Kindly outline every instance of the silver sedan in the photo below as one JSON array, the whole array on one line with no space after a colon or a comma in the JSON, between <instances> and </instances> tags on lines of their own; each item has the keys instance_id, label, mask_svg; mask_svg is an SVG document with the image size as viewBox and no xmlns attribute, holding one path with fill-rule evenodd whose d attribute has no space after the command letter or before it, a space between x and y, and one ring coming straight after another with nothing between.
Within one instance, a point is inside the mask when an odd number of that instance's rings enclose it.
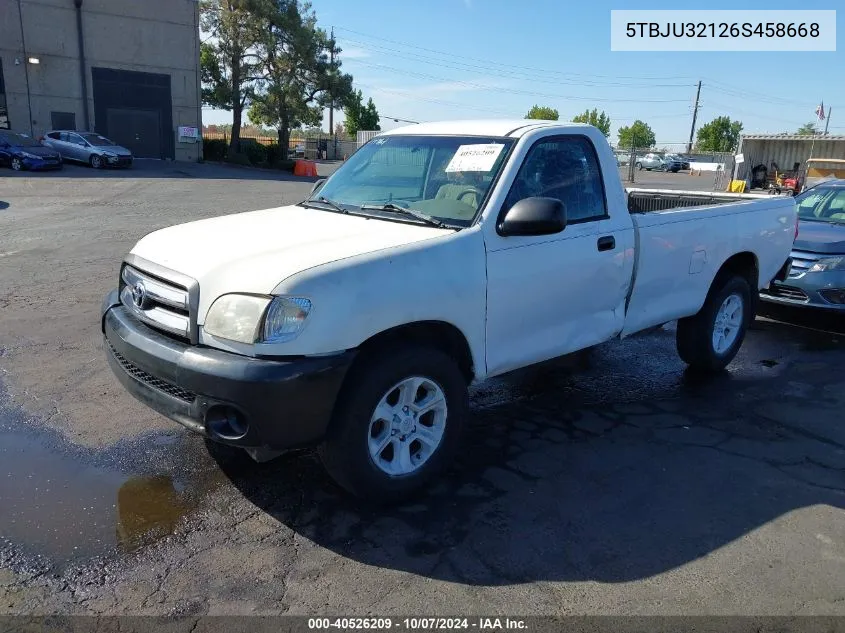
<instances>
[{"instance_id":1,"label":"silver sedan","mask_svg":"<svg viewBox=\"0 0 845 633\"><path fill-rule=\"evenodd\" d=\"M57 130L46 133L43 142L58 151L65 160L83 162L97 169L112 166L130 167L134 161L131 151L115 143L103 136L95 133Z\"/></svg>"}]
</instances>

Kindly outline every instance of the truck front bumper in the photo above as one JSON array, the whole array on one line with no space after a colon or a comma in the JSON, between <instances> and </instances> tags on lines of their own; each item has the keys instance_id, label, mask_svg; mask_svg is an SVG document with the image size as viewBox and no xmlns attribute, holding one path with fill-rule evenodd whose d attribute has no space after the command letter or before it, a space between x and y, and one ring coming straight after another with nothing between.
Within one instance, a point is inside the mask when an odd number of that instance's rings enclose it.
<instances>
[{"instance_id":1,"label":"truck front bumper","mask_svg":"<svg viewBox=\"0 0 845 633\"><path fill-rule=\"evenodd\" d=\"M104 300L101 312L101 326L109 365L124 387L142 403L193 431L220 442L253 450L277 451L317 444L325 435L340 388L355 352L351 351L327 357L307 357L283 361L251 358L206 347L194 346L165 335L141 323L120 304L117 293L113 291Z\"/></svg>"}]
</instances>

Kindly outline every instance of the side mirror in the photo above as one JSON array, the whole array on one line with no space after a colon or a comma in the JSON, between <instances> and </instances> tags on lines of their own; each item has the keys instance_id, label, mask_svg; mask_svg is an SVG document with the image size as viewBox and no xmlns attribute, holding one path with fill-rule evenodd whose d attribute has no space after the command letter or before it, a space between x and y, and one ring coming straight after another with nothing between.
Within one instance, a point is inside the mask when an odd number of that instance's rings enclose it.
<instances>
[{"instance_id":1,"label":"side mirror","mask_svg":"<svg viewBox=\"0 0 845 633\"><path fill-rule=\"evenodd\" d=\"M520 200L509 209L498 227L499 234L503 236L535 236L556 234L562 232L567 224L566 206L558 199L543 197L532 197Z\"/></svg>"},{"instance_id":2,"label":"side mirror","mask_svg":"<svg viewBox=\"0 0 845 633\"><path fill-rule=\"evenodd\" d=\"M327 178L322 178L318 180L317 180L313 186L311 192L311 196L312 196L324 185L327 180Z\"/></svg>"}]
</instances>

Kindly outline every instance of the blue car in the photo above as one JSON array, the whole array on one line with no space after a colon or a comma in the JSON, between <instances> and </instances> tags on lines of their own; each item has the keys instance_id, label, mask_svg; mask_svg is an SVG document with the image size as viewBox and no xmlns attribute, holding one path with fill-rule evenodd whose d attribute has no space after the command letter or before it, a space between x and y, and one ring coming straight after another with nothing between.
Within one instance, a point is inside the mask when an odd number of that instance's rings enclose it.
<instances>
[{"instance_id":1,"label":"blue car","mask_svg":"<svg viewBox=\"0 0 845 633\"><path fill-rule=\"evenodd\" d=\"M0 130L0 164L5 164L15 171L30 170L61 169L63 164L61 156L57 151L28 136L13 132Z\"/></svg>"},{"instance_id":2,"label":"blue car","mask_svg":"<svg viewBox=\"0 0 845 633\"><path fill-rule=\"evenodd\" d=\"M798 209L799 229L793 248L791 269L785 281L773 283L761 293L760 299L768 302L825 309L845 313L845 180L829 180L821 183L795 197Z\"/></svg>"}]
</instances>

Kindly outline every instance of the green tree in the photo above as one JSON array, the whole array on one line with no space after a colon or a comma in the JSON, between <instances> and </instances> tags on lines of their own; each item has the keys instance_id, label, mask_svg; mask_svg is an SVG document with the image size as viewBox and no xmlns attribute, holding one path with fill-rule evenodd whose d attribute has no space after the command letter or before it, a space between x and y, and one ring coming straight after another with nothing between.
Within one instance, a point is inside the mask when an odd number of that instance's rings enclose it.
<instances>
[{"instance_id":1,"label":"green tree","mask_svg":"<svg viewBox=\"0 0 845 633\"><path fill-rule=\"evenodd\" d=\"M557 110L553 108L545 106L534 105L528 112L525 117L527 119L550 120L559 120L559 114Z\"/></svg>"},{"instance_id":2,"label":"green tree","mask_svg":"<svg viewBox=\"0 0 845 633\"><path fill-rule=\"evenodd\" d=\"M814 122L809 122L799 127L796 133L806 135L813 135L817 133L817 130Z\"/></svg>"},{"instance_id":3,"label":"green tree","mask_svg":"<svg viewBox=\"0 0 845 633\"><path fill-rule=\"evenodd\" d=\"M230 148L237 152L239 145L243 113L253 94L253 89L260 61L255 48L259 32L259 24L266 7L266 0L200 0L201 24L202 30L211 36L201 45L200 59L201 65L202 99L204 104L232 112L233 123L231 133Z\"/></svg>"},{"instance_id":4,"label":"green tree","mask_svg":"<svg viewBox=\"0 0 845 633\"><path fill-rule=\"evenodd\" d=\"M700 128L697 133L696 138L696 148L700 151L727 152L734 152L738 146L739 138L743 125L740 121L733 121L727 116L722 116L714 119Z\"/></svg>"},{"instance_id":5,"label":"green tree","mask_svg":"<svg viewBox=\"0 0 845 633\"><path fill-rule=\"evenodd\" d=\"M595 126L608 138L610 135L611 120L608 115L603 111L599 112L595 107L593 110L588 110L572 118L572 122L579 123L583 123Z\"/></svg>"},{"instance_id":6,"label":"green tree","mask_svg":"<svg viewBox=\"0 0 845 633\"><path fill-rule=\"evenodd\" d=\"M264 76L258 83L249 112L250 121L277 129L279 147L288 147L291 129L306 126L321 126L323 110L332 100L341 101L347 98L352 89L352 76L341 72L341 63L338 56L332 61L329 53L334 44L324 30L317 28L317 19L309 4L293 0L266 0L269 4L257 46ZM335 54L341 50L335 46Z\"/></svg>"},{"instance_id":7,"label":"green tree","mask_svg":"<svg viewBox=\"0 0 845 633\"><path fill-rule=\"evenodd\" d=\"M622 149L629 149L633 146L638 149L646 149L652 147L656 141L654 133L648 124L640 120L637 120L629 126L621 127L618 132L618 146Z\"/></svg>"},{"instance_id":8,"label":"green tree","mask_svg":"<svg viewBox=\"0 0 845 633\"><path fill-rule=\"evenodd\" d=\"M363 101L363 96L360 90L355 91L353 90L345 101L344 109L345 117L345 128L347 133L351 136L356 136L358 131L362 130L367 131L376 131L380 130L380 118L377 109L371 97L365 105Z\"/></svg>"}]
</instances>

